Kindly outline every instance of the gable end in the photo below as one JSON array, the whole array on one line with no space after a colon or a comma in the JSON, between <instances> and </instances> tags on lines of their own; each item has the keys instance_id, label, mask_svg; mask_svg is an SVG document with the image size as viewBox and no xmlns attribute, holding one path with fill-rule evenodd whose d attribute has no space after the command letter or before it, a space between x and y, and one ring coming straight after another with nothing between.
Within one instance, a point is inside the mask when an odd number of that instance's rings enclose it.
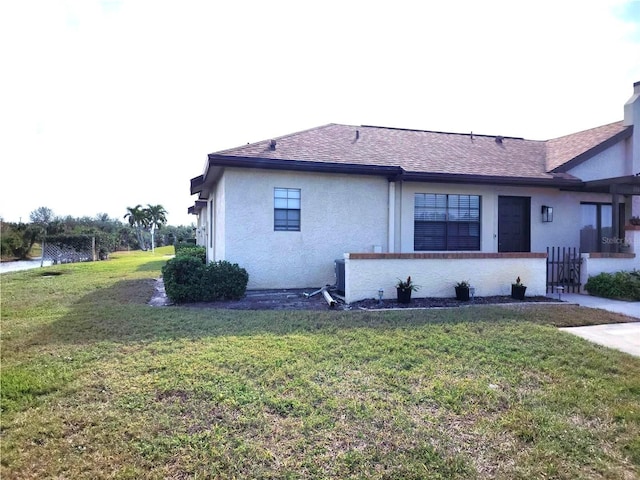
<instances>
[{"instance_id":1,"label":"gable end","mask_svg":"<svg viewBox=\"0 0 640 480\"><path fill-rule=\"evenodd\" d=\"M606 140L578 155L566 162L548 171L551 173L564 173L606 150L619 142L631 137L633 130L633 126L629 126Z\"/></svg>"}]
</instances>

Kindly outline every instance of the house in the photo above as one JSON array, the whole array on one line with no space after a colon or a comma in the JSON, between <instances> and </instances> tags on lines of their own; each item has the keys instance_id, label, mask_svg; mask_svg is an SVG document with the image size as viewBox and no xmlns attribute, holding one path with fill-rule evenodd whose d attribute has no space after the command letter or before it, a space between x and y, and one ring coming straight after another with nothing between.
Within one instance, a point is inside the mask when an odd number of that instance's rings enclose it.
<instances>
[{"instance_id":1,"label":"house","mask_svg":"<svg viewBox=\"0 0 640 480\"><path fill-rule=\"evenodd\" d=\"M624 106L624 120L546 141L501 136L331 124L210 154L202 174L191 179L191 194L199 195L189 212L197 215L197 243L206 246L208 260L228 260L248 269L250 289L311 288L337 283L347 302L376 297L381 289L385 298L395 298L395 282L410 275L421 288L419 296L452 297L455 281L469 280L479 296L507 294L517 275L528 285L528 295L543 295L561 283L584 284L588 275L605 271L640 268L639 257L631 250L640 251L640 232L627 222L633 216L640 216L640 82L636 82L632 98Z\"/></svg>"}]
</instances>

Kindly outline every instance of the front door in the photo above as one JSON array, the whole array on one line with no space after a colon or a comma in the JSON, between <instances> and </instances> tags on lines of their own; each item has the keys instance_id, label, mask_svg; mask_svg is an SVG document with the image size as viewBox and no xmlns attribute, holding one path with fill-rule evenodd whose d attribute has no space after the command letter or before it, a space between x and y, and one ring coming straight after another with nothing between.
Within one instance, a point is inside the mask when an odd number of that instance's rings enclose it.
<instances>
[{"instance_id":1,"label":"front door","mask_svg":"<svg viewBox=\"0 0 640 480\"><path fill-rule=\"evenodd\" d=\"M498 201L498 252L530 252L530 197L503 196L499 196Z\"/></svg>"}]
</instances>

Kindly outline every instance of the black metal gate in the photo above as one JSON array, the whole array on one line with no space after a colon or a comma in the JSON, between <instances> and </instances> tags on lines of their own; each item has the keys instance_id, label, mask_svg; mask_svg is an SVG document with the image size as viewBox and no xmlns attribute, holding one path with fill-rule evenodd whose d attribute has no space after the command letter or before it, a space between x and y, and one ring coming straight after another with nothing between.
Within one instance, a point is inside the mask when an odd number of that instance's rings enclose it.
<instances>
[{"instance_id":1,"label":"black metal gate","mask_svg":"<svg viewBox=\"0 0 640 480\"><path fill-rule=\"evenodd\" d=\"M559 291L570 293L580 293L581 286L580 279L580 271L582 260L579 249L572 247L547 247L547 293L555 293Z\"/></svg>"}]
</instances>

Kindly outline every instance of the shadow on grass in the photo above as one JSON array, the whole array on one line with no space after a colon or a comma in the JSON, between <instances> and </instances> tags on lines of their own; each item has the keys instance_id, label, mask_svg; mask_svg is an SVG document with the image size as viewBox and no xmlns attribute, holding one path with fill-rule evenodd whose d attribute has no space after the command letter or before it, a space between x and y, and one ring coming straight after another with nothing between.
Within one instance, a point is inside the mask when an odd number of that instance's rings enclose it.
<instances>
[{"instance_id":1,"label":"shadow on grass","mask_svg":"<svg viewBox=\"0 0 640 480\"><path fill-rule=\"evenodd\" d=\"M105 341L123 343L183 338L199 338L215 336L239 336L259 334L270 334L277 335L320 332L325 333L347 328L413 328L429 323L479 321L485 318L495 319L500 316L507 320L514 313L498 309L492 314L481 310L467 309L398 311L380 312L352 311L324 311L236 310L177 307L152 307L147 304L153 292L154 279L120 281L110 287L97 290L80 298L63 317L42 327L36 335L38 343L43 342L81 344Z\"/></svg>"},{"instance_id":2,"label":"shadow on grass","mask_svg":"<svg viewBox=\"0 0 640 480\"><path fill-rule=\"evenodd\" d=\"M588 309L570 305L528 305L524 307L485 305L440 309L381 311L234 310L180 307L152 307L147 304L153 293L155 281L151 279L121 281L110 287L97 290L80 298L63 317L43 327L37 335L37 342L82 344L105 341L121 343L221 336L240 336L261 334L284 335L299 333L331 333L339 330L363 328L380 329L410 329L429 324L472 322L527 322L555 326L571 326L580 318L580 324L617 322L627 317L600 311L590 320Z\"/></svg>"}]
</instances>

